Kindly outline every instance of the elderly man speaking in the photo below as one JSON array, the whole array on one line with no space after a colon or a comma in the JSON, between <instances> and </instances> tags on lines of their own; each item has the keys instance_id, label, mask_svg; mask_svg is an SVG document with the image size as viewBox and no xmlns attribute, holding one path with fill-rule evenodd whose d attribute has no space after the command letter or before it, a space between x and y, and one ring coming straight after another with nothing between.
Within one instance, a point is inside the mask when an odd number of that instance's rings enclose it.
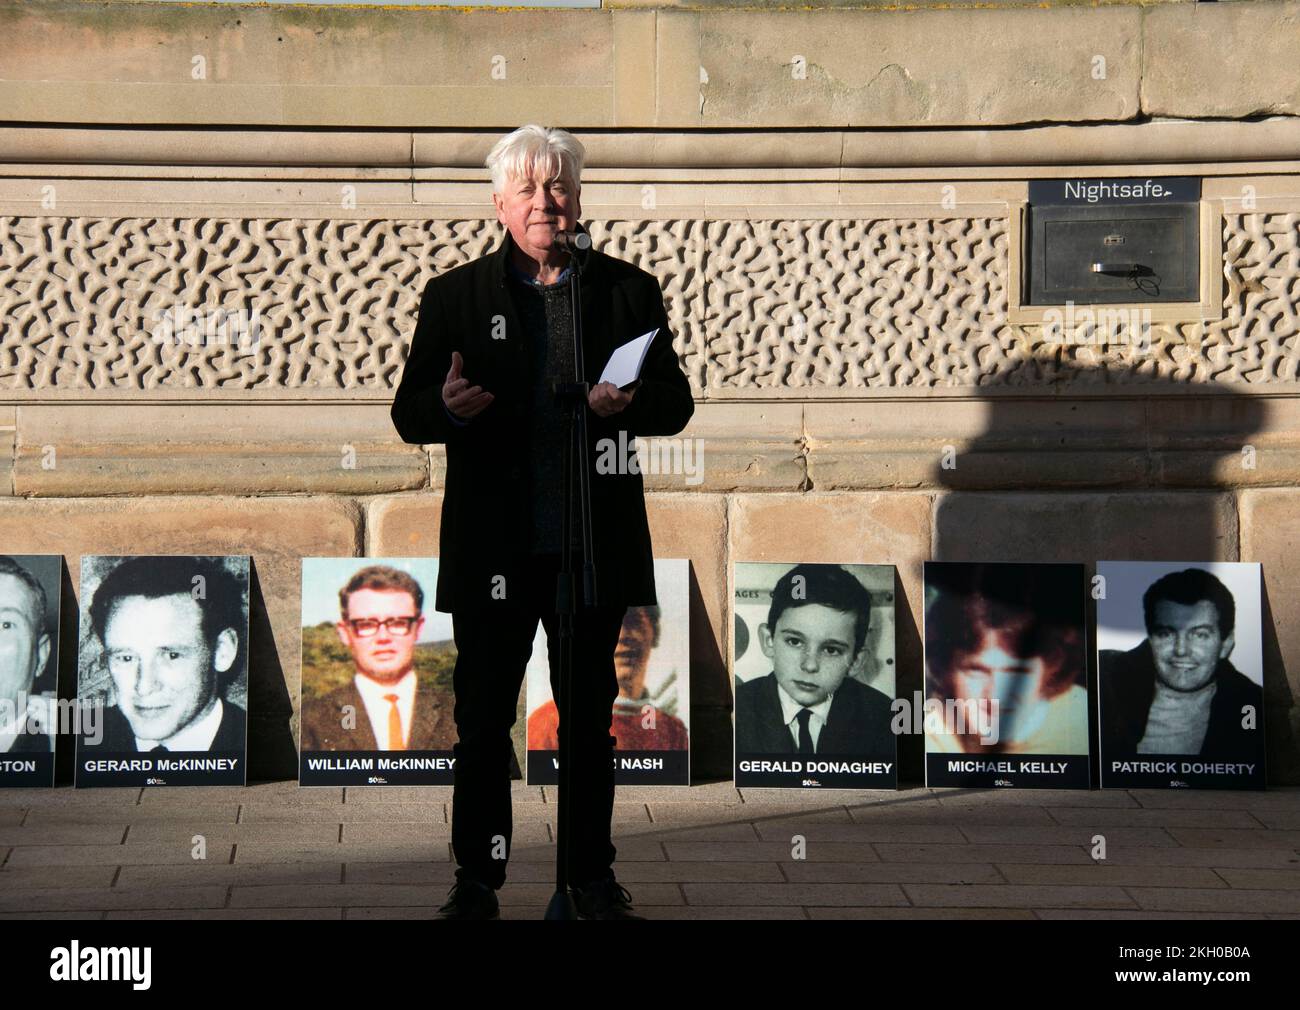
<instances>
[{"instance_id":1,"label":"elderly man speaking","mask_svg":"<svg viewBox=\"0 0 1300 1010\"><path fill-rule=\"evenodd\" d=\"M390 416L405 443L445 443L446 465L436 609L452 614L457 659L454 674L456 727L452 836L457 881L439 915L445 918L496 918L511 837L510 730L539 619L546 628L553 690L559 697L556 578L566 546L580 570L581 529L575 521L570 545L559 543L567 491L562 482L569 412L554 401L554 385L574 380L569 253L557 240L557 232L578 230L584 148L568 131L528 125L499 140L488 155L496 213L508 231L495 251L430 279L423 292L416 327ZM614 793L612 710L618 690L613 658L626 608L655 603L653 557L638 466L595 467L597 445L627 445L637 436L674 435L694 413L690 388L675 353L660 286L652 274L594 249L579 253L584 362L589 384L588 457L597 599L574 616L570 876L580 917L633 919L628 892L614 879L611 828ZM596 381L616 347L657 327L636 386L627 391Z\"/></svg>"}]
</instances>

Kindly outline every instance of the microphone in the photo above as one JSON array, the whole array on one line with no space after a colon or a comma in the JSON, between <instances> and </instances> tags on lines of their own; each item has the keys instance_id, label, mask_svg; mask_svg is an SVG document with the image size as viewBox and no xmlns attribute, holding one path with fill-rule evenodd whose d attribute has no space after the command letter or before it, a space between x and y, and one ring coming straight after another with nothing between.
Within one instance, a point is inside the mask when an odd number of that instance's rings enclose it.
<instances>
[{"instance_id":1,"label":"microphone","mask_svg":"<svg viewBox=\"0 0 1300 1010\"><path fill-rule=\"evenodd\" d=\"M589 250L592 245L590 235L584 232L557 230L554 237L554 244L571 252L578 250Z\"/></svg>"}]
</instances>

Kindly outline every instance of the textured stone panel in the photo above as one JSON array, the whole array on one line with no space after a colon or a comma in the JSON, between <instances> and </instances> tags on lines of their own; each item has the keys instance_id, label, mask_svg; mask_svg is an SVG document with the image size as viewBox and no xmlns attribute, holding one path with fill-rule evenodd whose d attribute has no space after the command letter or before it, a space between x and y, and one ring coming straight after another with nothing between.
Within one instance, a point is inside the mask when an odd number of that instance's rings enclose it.
<instances>
[{"instance_id":1,"label":"textured stone panel","mask_svg":"<svg viewBox=\"0 0 1300 1010\"><path fill-rule=\"evenodd\" d=\"M679 353L697 395L731 389L762 398L888 388L981 387L1223 382L1291 385L1300 380L1300 213L1229 213L1223 217L1225 318L1204 324L1154 325L1150 349L1044 343L1040 327L1007 326L1009 263L1006 217L933 219L679 220L592 222L599 247L659 277ZM81 218L0 216L0 384L20 394L52 391L133 393L224 390L311 395L340 391L386 400L399 380L426 278L489 252L504 234L497 222L192 218ZM215 332L187 343L154 328L177 305L202 311L214 327L217 309L258 313L258 336L236 347Z\"/></svg>"},{"instance_id":2,"label":"textured stone panel","mask_svg":"<svg viewBox=\"0 0 1300 1010\"><path fill-rule=\"evenodd\" d=\"M496 221L450 221L7 217L0 217L0 314L6 332L0 350L0 385L21 390L52 389L138 391L165 389L347 390L389 396L399 381L423 286L429 277L492 251L504 233ZM687 242L688 222L592 225L595 240L609 253L632 261L661 277L684 364L699 386L704 370L695 333L699 305L690 285L700 285L695 243ZM239 340L231 321L223 337L216 309L257 315L259 330ZM178 308L200 312L195 337L157 327Z\"/></svg>"}]
</instances>

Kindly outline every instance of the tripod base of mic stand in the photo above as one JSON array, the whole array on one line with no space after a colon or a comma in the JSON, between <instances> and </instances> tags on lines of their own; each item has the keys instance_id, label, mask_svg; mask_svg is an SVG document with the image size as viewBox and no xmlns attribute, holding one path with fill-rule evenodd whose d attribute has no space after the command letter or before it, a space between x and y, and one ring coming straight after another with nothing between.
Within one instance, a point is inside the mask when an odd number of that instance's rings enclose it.
<instances>
[{"instance_id":1,"label":"tripod base of mic stand","mask_svg":"<svg viewBox=\"0 0 1300 1010\"><path fill-rule=\"evenodd\" d=\"M578 917L575 903L570 892L567 889L563 891L556 891L549 902L544 916L544 920L576 920Z\"/></svg>"}]
</instances>

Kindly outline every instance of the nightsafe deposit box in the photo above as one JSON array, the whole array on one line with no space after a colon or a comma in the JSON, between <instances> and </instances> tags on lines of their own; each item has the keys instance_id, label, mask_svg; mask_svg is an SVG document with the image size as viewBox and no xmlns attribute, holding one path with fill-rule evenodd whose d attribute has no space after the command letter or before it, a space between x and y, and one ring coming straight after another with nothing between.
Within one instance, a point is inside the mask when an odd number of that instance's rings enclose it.
<instances>
[{"instance_id":1,"label":"nightsafe deposit box","mask_svg":"<svg viewBox=\"0 0 1300 1010\"><path fill-rule=\"evenodd\" d=\"M1027 245L1025 253L1023 305L1195 302L1199 297L1200 246L1198 225L1201 179L1191 177L1028 180Z\"/></svg>"}]
</instances>

